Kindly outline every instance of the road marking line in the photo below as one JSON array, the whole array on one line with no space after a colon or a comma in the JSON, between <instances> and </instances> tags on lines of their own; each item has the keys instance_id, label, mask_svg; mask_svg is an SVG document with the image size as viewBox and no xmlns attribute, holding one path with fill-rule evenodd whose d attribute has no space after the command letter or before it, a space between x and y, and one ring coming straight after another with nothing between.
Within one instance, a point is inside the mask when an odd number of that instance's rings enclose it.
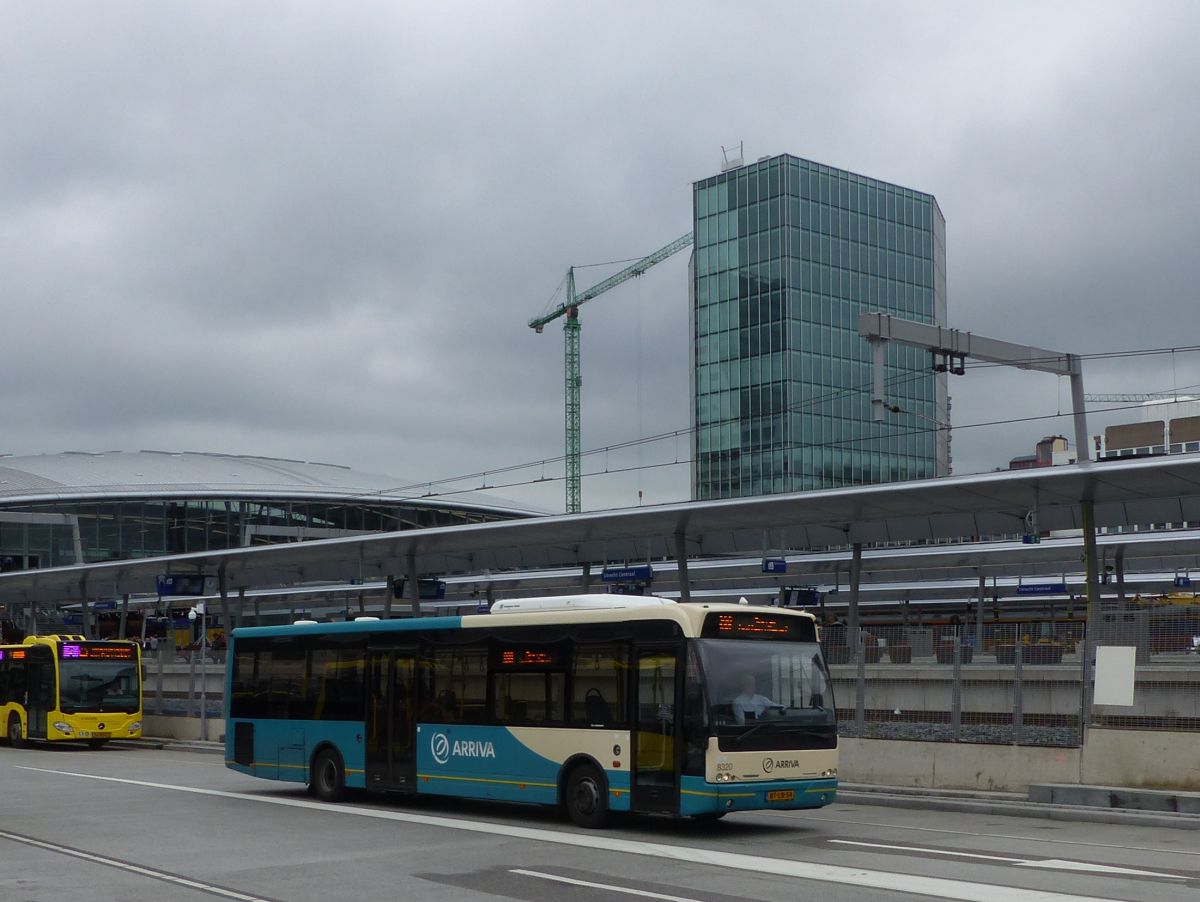
<instances>
[{"instance_id":1,"label":"road marking line","mask_svg":"<svg viewBox=\"0 0 1200 902\"><path fill-rule=\"evenodd\" d=\"M859 841L832 839L827 842L838 844L892 850L916 852L997 861L1007 863L1020 863L1026 861L1026 859L979 854L957 851L874 843Z\"/></svg>"},{"instance_id":2,"label":"road marking line","mask_svg":"<svg viewBox=\"0 0 1200 902\"><path fill-rule=\"evenodd\" d=\"M1122 867L1055 859L1030 860L1017 863L1018 867L1079 871L1107 874L1154 877L1181 880L1190 879L1184 876Z\"/></svg>"},{"instance_id":3,"label":"road marking line","mask_svg":"<svg viewBox=\"0 0 1200 902\"><path fill-rule=\"evenodd\" d=\"M908 824L899 824L837 818L813 812L799 813L784 811L758 810L745 814L801 821L845 824L853 826L868 826L962 836L962 831L940 828L934 828ZM978 833L971 835L984 838L993 838L1038 843L1049 843L1105 849L1115 849L1125 851L1194 856L1200 856L1200 852L1187 850L1134 846L1086 841L1061 839L1040 836L990 833ZM1007 817L1012 815L995 815Z\"/></svg>"},{"instance_id":4,"label":"road marking line","mask_svg":"<svg viewBox=\"0 0 1200 902\"><path fill-rule=\"evenodd\" d=\"M275 797L16 765L19 769L148 788L317 811L328 814L357 816L549 843L719 867L755 873L821 881L971 902L1109 902L1091 897L899 873L877 871L675 845L624 839L596 833L583 834L524 827L511 824L470 821L453 818L331 804L287 797Z\"/></svg>"},{"instance_id":5,"label":"road marking line","mask_svg":"<svg viewBox=\"0 0 1200 902\"><path fill-rule=\"evenodd\" d=\"M188 888L198 890L240 902L272 902L272 900L231 890L211 884L128 863L64 846L0 830L0 838L111 867Z\"/></svg>"},{"instance_id":6,"label":"road marking line","mask_svg":"<svg viewBox=\"0 0 1200 902\"><path fill-rule=\"evenodd\" d=\"M1019 867L1079 871L1131 876L1149 876L1169 879L1188 880L1186 876L1121 867L1057 859L1029 859L1006 857L942 849L873 843L862 841L831 839L831 843L881 849L915 852L945 856L954 856L1008 863Z\"/></svg>"},{"instance_id":7,"label":"road marking line","mask_svg":"<svg viewBox=\"0 0 1200 902\"><path fill-rule=\"evenodd\" d=\"M694 898L670 895L614 885L605 884L522 869L509 869L511 873L540 878L567 884L616 892L624 894L675 902L703 902Z\"/></svg>"}]
</instances>

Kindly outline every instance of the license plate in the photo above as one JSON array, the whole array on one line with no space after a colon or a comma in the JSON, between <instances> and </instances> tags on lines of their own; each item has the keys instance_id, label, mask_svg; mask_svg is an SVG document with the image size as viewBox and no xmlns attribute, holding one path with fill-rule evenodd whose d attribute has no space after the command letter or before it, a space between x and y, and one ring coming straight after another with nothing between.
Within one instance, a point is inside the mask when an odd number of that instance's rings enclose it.
<instances>
[{"instance_id":1,"label":"license plate","mask_svg":"<svg viewBox=\"0 0 1200 902\"><path fill-rule=\"evenodd\" d=\"M779 790L775 791L768 791L766 794L766 801L771 802L791 801L795 799L795 790Z\"/></svg>"},{"instance_id":2,"label":"license plate","mask_svg":"<svg viewBox=\"0 0 1200 902\"><path fill-rule=\"evenodd\" d=\"M107 732L93 732L93 738L110 738L112 733Z\"/></svg>"}]
</instances>

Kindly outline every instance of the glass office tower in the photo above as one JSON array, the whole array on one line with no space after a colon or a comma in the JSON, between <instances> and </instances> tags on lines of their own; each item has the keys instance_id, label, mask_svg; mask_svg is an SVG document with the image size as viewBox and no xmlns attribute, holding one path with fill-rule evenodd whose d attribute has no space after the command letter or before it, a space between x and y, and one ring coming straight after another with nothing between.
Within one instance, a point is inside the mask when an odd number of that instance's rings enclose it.
<instances>
[{"instance_id":1,"label":"glass office tower","mask_svg":"<svg viewBox=\"0 0 1200 902\"><path fill-rule=\"evenodd\" d=\"M783 154L726 171L694 184L694 251L691 268L691 325L693 444L693 497L702 500L931 477L950 473L949 434L949 405L945 373L933 373L929 352L902 346L888 346L885 403L899 409L875 424L870 416L871 351L856 329L860 312L882 312L927 323L946 325L945 222L934 196Z\"/></svg>"}]
</instances>

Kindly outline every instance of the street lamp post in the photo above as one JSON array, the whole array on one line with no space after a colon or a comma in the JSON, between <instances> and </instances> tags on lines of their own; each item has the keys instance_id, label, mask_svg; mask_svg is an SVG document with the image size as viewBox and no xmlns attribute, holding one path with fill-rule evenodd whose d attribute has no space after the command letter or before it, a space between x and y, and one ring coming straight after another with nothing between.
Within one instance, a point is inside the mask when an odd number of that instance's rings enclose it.
<instances>
[{"instance_id":1,"label":"street lamp post","mask_svg":"<svg viewBox=\"0 0 1200 902\"><path fill-rule=\"evenodd\" d=\"M200 694L200 737L202 741L207 741L208 737L207 724L207 706L206 653L207 639L205 602L200 601L188 611L188 619L193 622L199 617L201 625L200 649L201 653Z\"/></svg>"}]
</instances>

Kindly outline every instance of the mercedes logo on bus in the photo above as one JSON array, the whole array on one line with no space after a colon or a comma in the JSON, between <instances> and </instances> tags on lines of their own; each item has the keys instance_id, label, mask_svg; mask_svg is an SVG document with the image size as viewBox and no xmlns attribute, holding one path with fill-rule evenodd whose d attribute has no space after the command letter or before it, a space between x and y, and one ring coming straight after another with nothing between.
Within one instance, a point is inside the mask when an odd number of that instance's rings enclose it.
<instances>
[{"instance_id":1,"label":"mercedes logo on bus","mask_svg":"<svg viewBox=\"0 0 1200 902\"><path fill-rule=\"evenodd\" d=\"M431 738L431 752L436 763L444 765L449 761L450 745L447 735L439 732L434 734Z\"/></svg>"}]
</instances>

